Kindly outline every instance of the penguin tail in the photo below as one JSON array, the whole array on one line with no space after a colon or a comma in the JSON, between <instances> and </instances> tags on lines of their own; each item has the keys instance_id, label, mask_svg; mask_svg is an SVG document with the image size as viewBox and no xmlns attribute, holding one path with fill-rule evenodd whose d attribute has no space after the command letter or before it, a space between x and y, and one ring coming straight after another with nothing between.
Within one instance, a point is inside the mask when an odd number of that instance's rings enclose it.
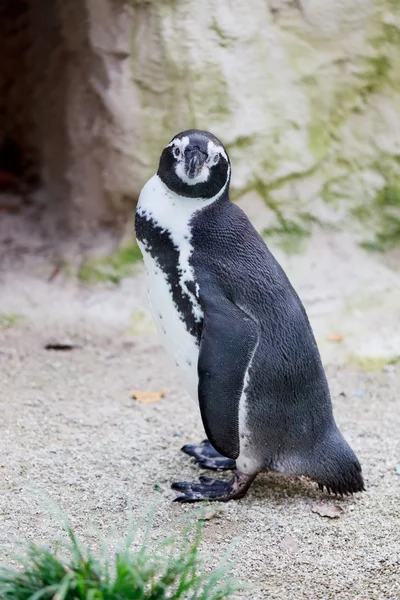
<instances>
[{"instance_id":1,"label":"penguin tail","mask_svg":"<svg viewBox=\"0 0 400 600\"><path fill-rule=\"evenodd\" d=\"M320 490L325 490L329 493L344 495L364 491L365 489L361 466L356 456L338 429L335 427L328 431L324 437L316 443L311 459L309 462L306 474L312 479L317 482Z\"/></svg>"}]
</instances>

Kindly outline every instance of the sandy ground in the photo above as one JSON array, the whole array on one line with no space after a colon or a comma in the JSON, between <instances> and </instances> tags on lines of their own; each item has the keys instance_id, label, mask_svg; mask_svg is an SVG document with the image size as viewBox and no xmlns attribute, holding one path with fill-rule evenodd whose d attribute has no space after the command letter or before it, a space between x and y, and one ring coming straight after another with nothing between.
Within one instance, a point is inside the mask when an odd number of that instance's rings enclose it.
<instances>
[{"instance_id":1,"label":"sandy ground","mask_svg":"<svg viewBox=\"0 0 400 600\"><path fill-rule=\"evenodd\" d=\"M177 479L194 480L201 472L179 449L184 443L200 441L204 436L198 412L183 390L155 334L147 309L144 277L140 265L136 277L124 280L120 286L85 287L61 275L50 284L46 279L52 267L41 259L25 259L13 269L3 270L0 276L0 415L0 560L9 564L20 540L51 541L60 534L60 524L50 505L55 501L70 518L78 534L92 545L100 537L125 533L129 505L136 516L157 504L153 537L160 539L183 526L182 516L195 522L198 506L174 504L170 483ZM218 512L206 523L202 549L210 564L214 564L234 539L240 538L232 556L237 562L233 573L253 586L238 597L256 599L400 599L400 475L395 471L400 462L400 365L389 364L395 355L400 355L400 271L356 248L346 236L320 234L314 237L304 254L289 258L276 251L305 303L319 343L329 379L337 421L362 462L368 491L343 501L324 496L308 481L261 474L243 501L212 505ZM75 337L83 344L68 353L43 349L49 338ZM323 518L310 510L314 503L340 504L345 513L338 519ZM155 404L143 404L130 398L134 389L164 391L166 396ZM331 333L343 335L341 344L327 340Z\"/></svg>"}]
</instances>

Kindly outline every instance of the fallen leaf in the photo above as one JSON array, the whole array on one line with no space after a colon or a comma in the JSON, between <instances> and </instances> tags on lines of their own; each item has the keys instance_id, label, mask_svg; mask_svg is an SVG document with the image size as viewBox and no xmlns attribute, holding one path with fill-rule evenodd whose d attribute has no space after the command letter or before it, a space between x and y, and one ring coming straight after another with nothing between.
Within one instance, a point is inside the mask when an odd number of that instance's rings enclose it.
<instances>
[{"instance_id":1,"label":"fallen leaf","mask_svg":"<svg viewBox=\"0 0 400 600\"><path fill-rule=\"evenodd\" d=\"M52 340L48 342L45 346L45 350L68 351L82 347L82 344L76 341L68 339L63 339L59 340Z\"/></svg>"},{"instance_id":2,"label":"fallen leaf","mask_svg":"<svg viewBox=\"0 0 400 600\"><path fill-rule=\"evenodd\" d=\"M332 342L339 343L343 341L343 335L337 332L331 332L328 336L328 341Z\"/></svg>"},{"instance_id":3,"label":"fallen leaf","mask_svg":"<svg viewBox=\"0 0 400 600\"><path fill-rule=\"evenodd\" d=\"M344 514L345 512L343 508L337 505L329 504L313 504L311 508L312 512L318 514L323 517L338 518Z\"/></svg>"},{"instance_id":4,"label":"fallen leaf","mask_svg":"<svg viewBox=\"0 0 400 600\"><path fill-rule=\"evenodd\" d=\"M279 542L279 546L282 551L288 553L295 553L299 552L300 548L297 542L291 535L288 534L284 536L284 538Z\"/></svg>"},{"instance_id":5,"label":"fallen leaf","mask_svg":"<svg viewBox=\"0 0 400 600\"><path fill-rule=\"evenodd\" d=\"M142 403L154 403L160 400L165 396L165 392L154 391L156 392L149 391L145 391L135 390L132 394L132 398Z\"/></svg>"}]
</instances>

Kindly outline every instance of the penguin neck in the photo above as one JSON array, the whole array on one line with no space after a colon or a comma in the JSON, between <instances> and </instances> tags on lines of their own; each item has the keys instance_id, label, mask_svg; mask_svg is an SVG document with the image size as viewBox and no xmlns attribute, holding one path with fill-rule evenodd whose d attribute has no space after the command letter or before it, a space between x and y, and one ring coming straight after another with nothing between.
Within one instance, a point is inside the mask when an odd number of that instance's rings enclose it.
<instances>
[{"instance_id":1,"label":"penguin neck","mask_svg":"<svg viewBox=\"0 0 400 600\"><path fill-rule=\"evenodd\" d=\"M223 188L212 198L193 198L180 196L168 188L157 174L146 183L140 195L137 207L137 212L140 216L145 217L161 228L170 231L187 229L194 215L208 206L218 201L228 200L227 191L229 179Z\"/></svg>"}]
</instances>

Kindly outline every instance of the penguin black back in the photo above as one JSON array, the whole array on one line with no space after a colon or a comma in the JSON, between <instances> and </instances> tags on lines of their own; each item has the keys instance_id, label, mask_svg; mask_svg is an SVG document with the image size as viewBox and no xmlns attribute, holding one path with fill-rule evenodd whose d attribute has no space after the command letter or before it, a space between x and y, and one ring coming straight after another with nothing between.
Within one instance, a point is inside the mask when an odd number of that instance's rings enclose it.
<instances>
[{"instance_id":1,"label":"penguin black back","mask_svg":"<svg viewBox=\"0 0 400 600\"><path fill-rule=\"evenodd\" d=\"M190 258L208 303L214 293L229 298L230 302L242 309L258 330L258 341L251 363L246 391L247 399L247 421L251 424L247 444L257 450L248 462L257 462L262 469L307 475L332 492L343 493L359 491L363 488L360 464L335 425L328 385L316 342L304 307L284 272L239 207L223 199L209 206L195 216L192 222L192 242L196 250ZM227 353L233 363L239 362L241 357L221 343L220 354ZM209 272L213 272L213 283L209 290L201 283L210 281Z\"/></svg>"}]
</instances>

